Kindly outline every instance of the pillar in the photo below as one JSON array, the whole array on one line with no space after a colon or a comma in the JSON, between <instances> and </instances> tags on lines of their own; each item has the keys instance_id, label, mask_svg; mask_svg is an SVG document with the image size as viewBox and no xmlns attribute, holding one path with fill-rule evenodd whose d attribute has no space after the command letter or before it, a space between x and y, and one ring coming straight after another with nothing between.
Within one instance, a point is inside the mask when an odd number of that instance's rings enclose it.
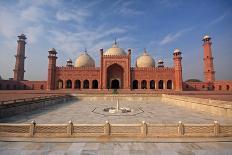
<instances>
[{"instance_id":1,"label":"pillar","mask_svg":"<svg viewBox=\"0 0 232 155\"><path fill-rule=\"evenodd\" d=\"M100 78L99 85L99 89L102 89L103 87L103 49L100 49Z\"/></svg>"},{"instance_id":2,"label":"pillar","mask_svg":"<svg viewBox=\"0 0 232 155\"><path fill-rule=\"evenodd\" d=\"M181 59L182 61L181 53L179 49L175 49L173 55L174 64L175 74L175 90L180 91L182 91L182 80L183 82L182 77L182 66Z\"/></svg>"},{"instance_id":3,"label":"pillar","mask_svg":"<svg viewBox=\"0 0 232 155\"><path fill-rule=\"evenodd\" d=\"M25 73L24 66L24 62L26 58L25 55L25 48L26 42L25 40L27 39L25 35L23 34L22 34L18 36L18 40L17 41L18 45L17 46L17 54L15 55L16 59L15 68L13 71L14 71L14 77L13 79L17 81L21 81L24 80L24 71Z\"/></svg>"},{"instance_id":4,"label":"pillar","mask_svg":"<svg viewBox=\"0 0 232 155\"><path fill-rule=\"evenodd\" d=\"M204 60L204 81L207 82L211 82L215 81L215 73L214 69L213 60L214 59L212 55L211 44L212 46L211 38L212 37L210 37L206 35L206 37L205 35L202 41L205 43L203 43L204 55L203 62Z\"/></svg>"},{"instance_id":5,"label":"pillar","mask_svg":"<svg viewBox=\"0 0 232 155\"><path fill-rule=\"evenodd\" d=\"M53 48L47 52L49 53L48 60L49 58L48 67L48 75L47 86L47 90L52 90L56 89L56 59L57 59L56 55L57 53L55 49ZM65 82L65 87L66 85L66 80Z\"/></svg>"}]
</instances>

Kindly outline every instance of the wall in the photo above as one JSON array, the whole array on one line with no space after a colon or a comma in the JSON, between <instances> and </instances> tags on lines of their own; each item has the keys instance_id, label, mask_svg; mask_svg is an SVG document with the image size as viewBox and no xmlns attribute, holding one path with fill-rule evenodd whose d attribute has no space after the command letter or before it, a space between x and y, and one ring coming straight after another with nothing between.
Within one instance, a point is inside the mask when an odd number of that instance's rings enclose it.
<instances>
[{"instance_id":1,"label":"wall","mask_svg":"<svg viewBox=\"0 0 232 155\"><path fill-rule=\"evenodd\" d=\"M71 88L73 89L77 88L75 86L75 82L76 80L80 80L81 82L81 88L83 88L83 84L84 80L88 80L89 82L89 88L92 88L92 82L93 80L97 80L98 81L98 85L99 87L100 75L100 69L97 67L77 67L57 67L56 70L56 78L57 84L56 88L59 88L58 83L58 82L60 79L63 83L63 88L67 88L67 80L71 80L72 81L72 85Z\"/></svg>"},{"instance_id":2,"label":"wall","mask_svg":"<svg viewBox=\"0 0 232 155\"><path fill-rule=\"evenodd\" d=\"M0 118L7 117L22 113L29 112L35 110L41 109L51 105L67 102L67 101L73 99L69 96L45 96L38 98L39 97L28 99L24 99L14 100L13 103L9 103L10 101L5 102L1 102L0 107Z\"/></svg>"},{"instance_id":3,"label":"wall","mask_svg":"<svg viewBox=\"0 0 232 155\"><path fill-rule=\"evenodd\" d=\"M192 110L196 110L202 112L202 111L213 114L226 117L232 117L232 102L228 101L224 101L216 100L205 99L193 97L184 96L170 95L163 94L162 97L162 101L171 104L188 108Z\"/></svg>"},{"instance_id":4,"label":"wall","mask_svg":"<svg viewBox=\"0 0 232 155\"><path fill-rule=\"evenodd\" d=\"M150 89L150 81L153 80L155 81L155 89L159 89L158 84L159 86L158 82L161 80L163 80L163 89L167 89L167 81L170 80L172 81L172 89L175 89L175 73L174 68L171 68L166 67L162 68L131 68L132 80L132 84L133 82L133 80L138 80L138 88L141 89L142 81L145 80L147 81L147 89Z\"/></svg>"},{"instance_id":5,"label":"wall","mask_svg":"<svg viewBox=\"0 0 232 155\"><path fill-rule=\"evenodd\" d=\"M218 81L215 81L211 83L205 82L183 82L183 89L187 91L191 91L198 90L196 91L203 90L208 90L225 91L232 91L232 81L230 80L222 80Z\"/></svg>"},{"instance_id":6,"label":"wall","mask_svg":"<svg viewBox=\"0 0 232 155\"><path fill-rule=\"evenodd\" d=\"M22 81L6 80L0 80L0 90L26 90L30 89L39 90L44 90L46 89L46 85L47 81Z\"/></svg>"}]
</instances>

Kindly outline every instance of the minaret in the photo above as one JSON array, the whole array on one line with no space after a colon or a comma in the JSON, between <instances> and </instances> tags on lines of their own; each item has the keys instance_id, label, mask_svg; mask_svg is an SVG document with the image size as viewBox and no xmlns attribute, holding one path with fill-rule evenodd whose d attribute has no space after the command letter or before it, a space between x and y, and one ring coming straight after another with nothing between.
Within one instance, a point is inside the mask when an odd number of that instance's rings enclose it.
<instances>
[{"instance_id":1,"label":"minaret","mask_svg":"<svg viewBox=\"0 0 232 155\"><path fill-rule=\"evenodd\" d=\"M17 54L15 55L16 59L15 68L13 71L14 71L14 77L13 79L17 81L21 81L24 80L24 71L25 73L24 66L24 62L26 57L25 56L25 48L26 42L25 40L27 39L25 35L23 34L19 35L18 37L17 44L18 42L17 49Z\"/></svg>"},{"instance_id":2,"label":"minaret","mask_svg":"<svg viewBox=\"0 0 232 155\"><path fill-rule=\"evenodd\" d=\"M182 77L182 66L181 59L182 61L181 53L179 49L175 49L173 55L174 64L175 72L175 90L180 91L182 91L182 80L183 82Z\"/></svg>"},{"instance_id":3,"label":"minaret","mask_svg":"<svg viewBox=\"0 0 232 155\"><path fill-rule=\"evenodd\" d=\"M66 67L73 67L72 62L73 61L69 58L66 62Z\"/></svg>"},{"instance_id":4,"label":"minaret","mask_svg":"<svg viewBox=\"0 0 232 155\"><path fill-rule=\"evenodd\" d=\"M214 59L212 55L211 44L212 44L211 39L211 37L210 37L206 35L206 37L205 35L202 41L205 43L203 43L204 55L204 81L207 82L211 82L215 81L215 73L214 69L213 60Z\"/></svg>"},{"instance_id":5,"label":"minaret","mask_svg":"<svg viewBox=\"0 0 232 155\"><path fill-rule=\"evenodd\" d=\"M53 48L47 52L49 52L48 60L49 58L48 67L48 75L47 86L47 90L52 90L56 89L56 61L57 57L56 55L57 53L55 49Z\"/></svg>"},{"instance_id":6,"label":"minaret","mask_svg":"<svg viewBox=\"0 0 232 155\"><path fill-rule=\"evenodd\" d=\"M158 68L163 68L164 67L164 63L163 60L159 59L158 62Z\"/></svg>"}]
</instances>

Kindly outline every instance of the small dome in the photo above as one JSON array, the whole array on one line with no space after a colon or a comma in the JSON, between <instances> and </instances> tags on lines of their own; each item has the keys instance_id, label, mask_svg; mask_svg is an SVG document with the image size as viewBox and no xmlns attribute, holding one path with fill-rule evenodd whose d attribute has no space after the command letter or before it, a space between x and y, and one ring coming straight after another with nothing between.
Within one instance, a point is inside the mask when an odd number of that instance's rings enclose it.
<instances>
[{"instance_id":1,"label":"small dome","mask_svg":"<svg viewBox=\"0 0 232 155\"><path fill-rule=\"evenodd\" d=\"M27 39L25 35L26 34L21 33L18 37L19 39L26 40Z\"/></svg>"},{"instance_id":2,"label":"small dome","mask_svg":"<svg viewBox=\"0 0 232 155\"><path fill-rule=\"evenodd\" d=\"M163 60L159 59L158 62L159 63L163 63Z\"/></svg>"},{"instance_id":3,"label":"small dome","mask_svg":"<svg viewBox=\"0 0 232 155\"><path fill-rule=\"evenodd\" d=\"M112 47L107 50L104 54L105 55L126 55L126 53L123 49L118 46L116 40Z\"/></svg>"},{"instance_id":4,"label":"small dome","mask_svg":"<svg viewBox=\"0 0 232 155\"><path fill-rule=\"evenodd\" d=\"M88 54L85 50L84 54L82 54L78 57L77 58L75 62L75 65L73 66L78 67L95 67L95 62L93 58L89 55Z\"/></svg>"},{"instance_id":5,"label":"small dome","mask_svg":"<svg viewBox=\"0 0 232 155\"><path fill-rule=\"evenodd\" d=\"M207 35L206 35L202 38L204 39L208 39L211 38Z\"/></svg>"},{"instance_id":6,"label":"small dome","mask_svg":"<svg viewBox=\"0 0 232 155\"><path fill-rule=\"evenodd\" d=\"M69 62L72 63L72 60L70 58L65 62Z\"/></svg>"},{"instance_id":7,"label":"small dome","mask_svg":"<svg viewBox=\"0 0 232 155\"><path fill-rule=\"evenodd\" d=\"M146 49L143 54L137 58L136 63L136 67L155 67L155 62L153 58L146 52Z\"/></svg>"},{"instance_id":8,"label":"small dome","mask_svg":"<svg viewBox=\"0 0 232 155\"><path fill-rule=\"evenodd\" d=\"M172 53L179 53L181 51L177 48L173 50L175 51Z\"/></svg>"}]
</instances>

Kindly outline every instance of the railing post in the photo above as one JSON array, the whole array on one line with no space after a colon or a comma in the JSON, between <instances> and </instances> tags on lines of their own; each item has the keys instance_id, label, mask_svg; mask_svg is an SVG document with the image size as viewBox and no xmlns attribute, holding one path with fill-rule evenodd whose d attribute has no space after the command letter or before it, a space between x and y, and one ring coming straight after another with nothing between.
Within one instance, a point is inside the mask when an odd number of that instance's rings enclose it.
<instances>
[{"instance_id":1,"label":"railing post","mask_svg":"<svg viewBox=\"0 0 232 155\"><path fill-rule=\"evenodd\" d=\"M108 121L107 120L104 126L104 135L110 135L110 125Z\"/></svg>"},{"instance_id":2,"label":"railing post","mask_svg":"<svg viewBox=\"0 0 232 155\"><path fill-rule=\"evenodd\" d=\"M218 122L219 121L214 121L214 135L217 136L219 135L220 125Z\"/></svg>"},{"instance_id":3,"label":"railing post","mask_svg":"<svg viewBox=\"0 0 232 155\"><path fill-rule=\"evenodd\" d=\"M30 132L29 130L30 134L30 137L33 137L35 133L36 123L34 119L30 124Z\"/></svg>"},{"instance_id":4,"label":"railing post","mask_svg":"<svg viewBox=\"0 0 232 155\"><path fill-rule=\"evenodd\" d=\"M184 135L184 125L180 120L178 123L178 135Z\"/></svg>"},{"instance_id":5,"label":"railing post","mask_svg":"<svg viewBox=\"0 0 232 155\"><path fill-rule=\"evenodd\" d=\"M72 135L73 131L73 122L70 120L68 123L67 129L67 133L70 137Z\"/></svg>"},{"instance_id":6,"label":"railing post","mask_svg":"<svg viewBox=\"0 0 232 155\"><path fill-rule=\"evenodd\" d=\"M141 128L141 134L143 137L147 136L147 123L144 121L142 121Z\"/></svg>"}]
</instances>

